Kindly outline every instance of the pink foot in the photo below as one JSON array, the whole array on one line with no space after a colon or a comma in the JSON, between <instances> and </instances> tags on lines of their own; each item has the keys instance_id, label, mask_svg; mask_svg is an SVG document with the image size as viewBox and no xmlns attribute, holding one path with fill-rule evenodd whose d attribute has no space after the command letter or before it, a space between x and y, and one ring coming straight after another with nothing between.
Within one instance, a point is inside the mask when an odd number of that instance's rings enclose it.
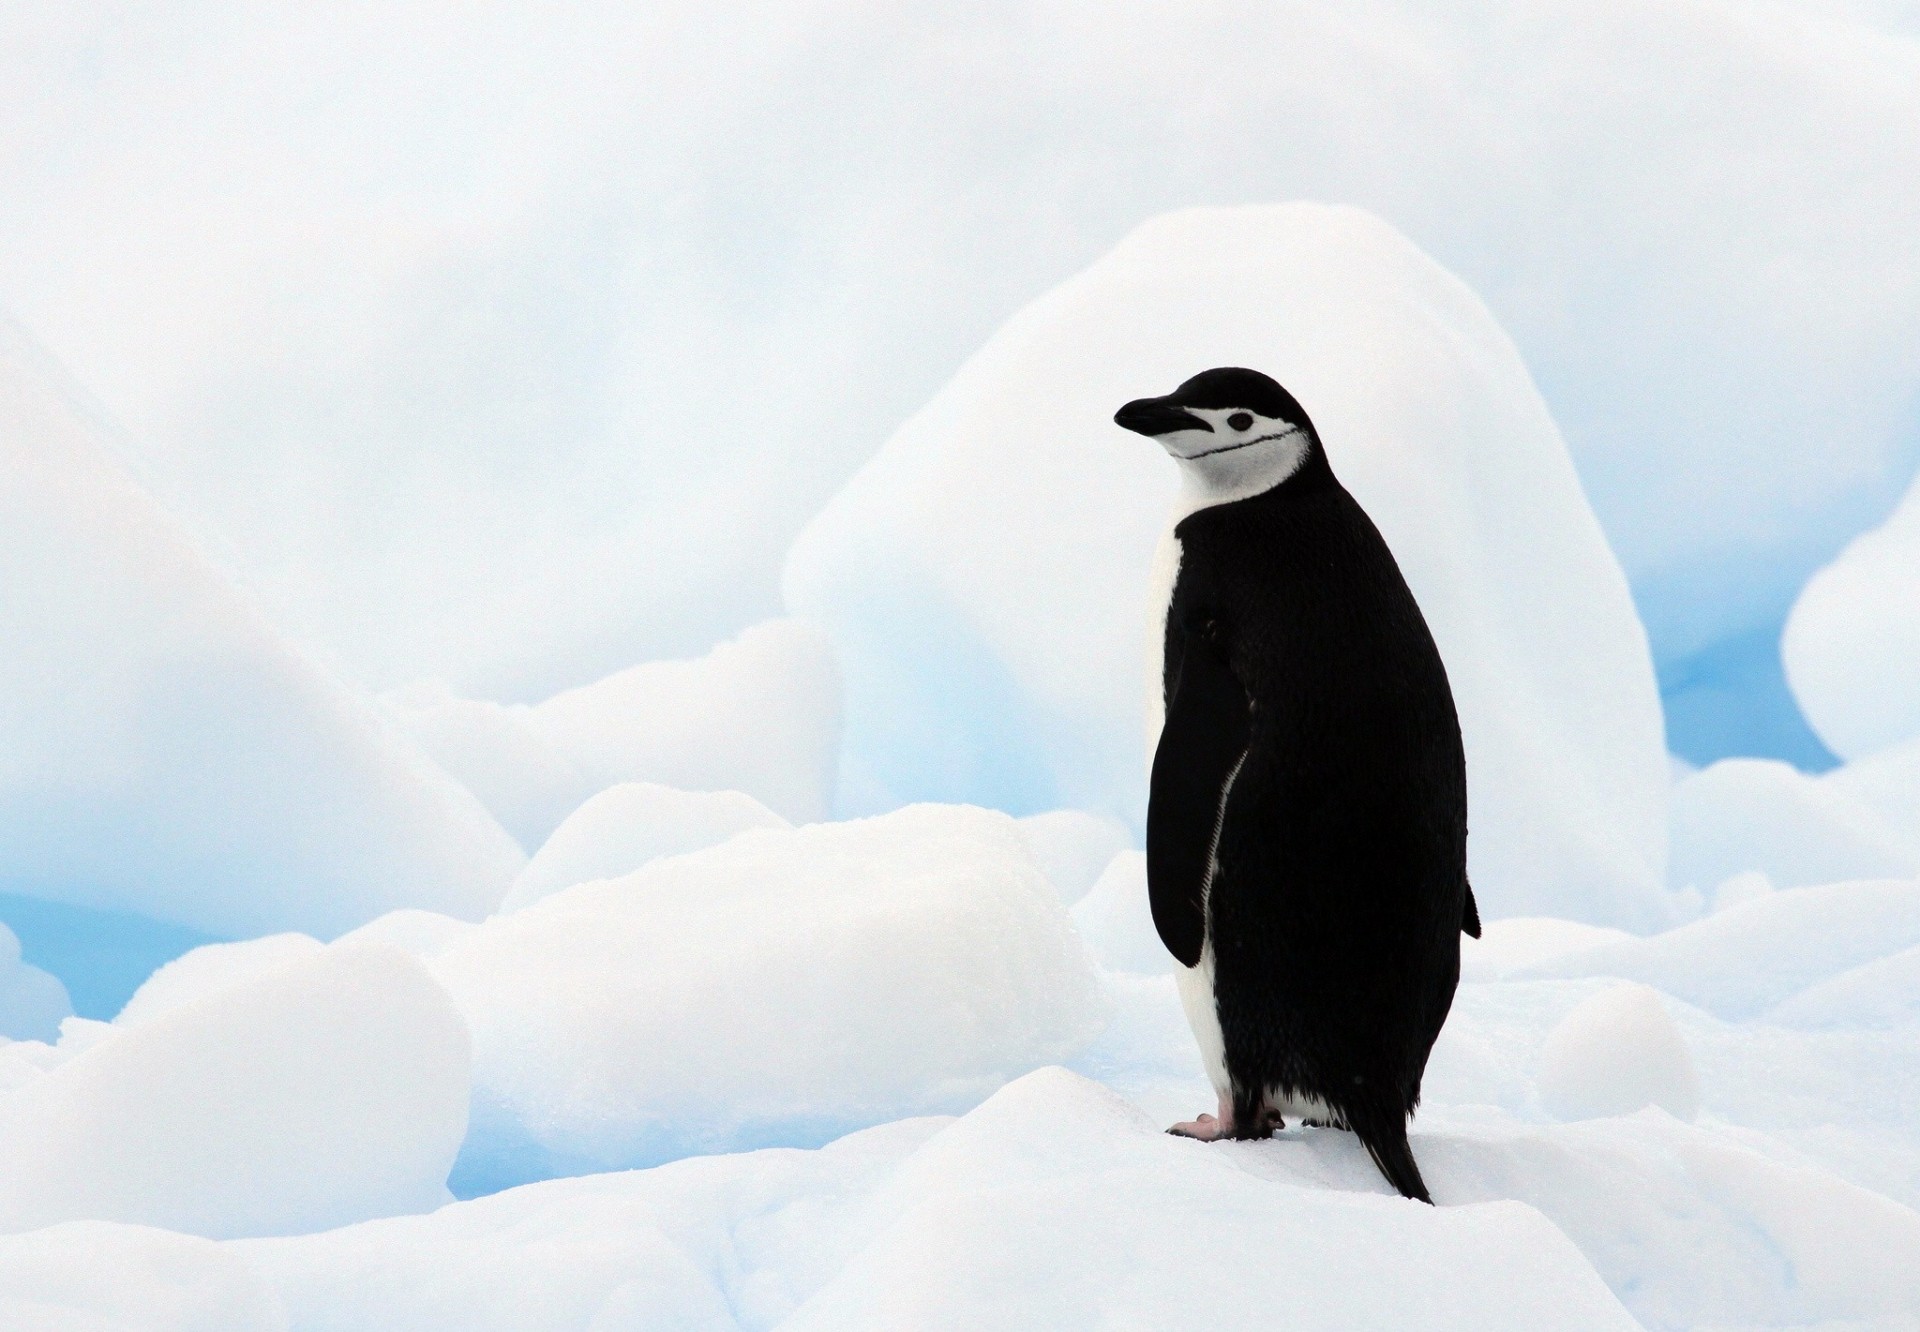
<instances>
[{"instance_id":1,"label":"pink foot","mask_svg":"<svg viewBox=\"0 0 1920 1332\"><path fill-rule=\"evenodd\" d=\"M1195 1120L1175 1124L1166 1131L1170 1134L1205 1141L1213 1141L1228 1135L1228 1128L1221 1120L1210 1114L1203 1113Z\"/></svg>"},{"instance_id":2,"label":"pink foot","mask_svg":"<svg viewBox=\"0 0 1920 1332\"><path fill-rule=\"evenodd\" d=\"M1186 1137L1202 1141L1213 1141L1232 1136L1234 1122L1231 1098L1222 1095L1218 1101L1218 1115L1201 1113L1196 1120L1178 1123L1167 1130L1169 1134Z\"/></svg>"}]
</instances>

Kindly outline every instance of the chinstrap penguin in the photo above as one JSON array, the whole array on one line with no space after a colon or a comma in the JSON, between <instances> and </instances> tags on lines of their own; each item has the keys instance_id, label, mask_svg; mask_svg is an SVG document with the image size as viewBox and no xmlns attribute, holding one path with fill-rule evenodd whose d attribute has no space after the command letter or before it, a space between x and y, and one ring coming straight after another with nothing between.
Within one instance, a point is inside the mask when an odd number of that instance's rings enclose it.
<instances>
[{"instance_id":1,"label":"chinstrap penguin","mask_svg":"<svg viewBox=\"0 0 1920 1332\"><path fill-rule=\"evenodd\" d=\"M1406 1136L1427 1060L1458 985L1460 932L1480 933L1466 872L1466 773L1461 737L1445 669L1421 612L1378 530L1333 474L1312 421L1285 388L1254 370L1221 367L1193 377L1168 396L1127 402L1115 423L1156 440L1179 462L1184 491L1155 563L1157 658L1148 713L1155 742L1146 837L1151 908L1159 935L1176 960L1181 998L1218 1097L1218 1111L1169 1131L1196 1138L1266 1138L1290 1117L1354 1130L1389 1183L1408 1197L1431 1202Z\"/></svg>"}]
</instances>

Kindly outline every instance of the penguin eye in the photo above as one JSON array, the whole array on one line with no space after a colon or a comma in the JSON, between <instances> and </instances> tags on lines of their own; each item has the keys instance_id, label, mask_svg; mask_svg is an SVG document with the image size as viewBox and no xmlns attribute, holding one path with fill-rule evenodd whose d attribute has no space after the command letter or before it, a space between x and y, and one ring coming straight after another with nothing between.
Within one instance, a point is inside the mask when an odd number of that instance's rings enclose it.
<instances>
[{"instance_id":1,"label":"penguin eye","mask_svg":"<svg viewBox=\"0 0 1920 1332\"><path fill-rule=\"evenodd\" d=\"M1236 432L1247 430L1252 424L1254 419L1252 415L1246 412L1236 412L1227 419L1227 425Z\"/></svg>"}]
</instances>

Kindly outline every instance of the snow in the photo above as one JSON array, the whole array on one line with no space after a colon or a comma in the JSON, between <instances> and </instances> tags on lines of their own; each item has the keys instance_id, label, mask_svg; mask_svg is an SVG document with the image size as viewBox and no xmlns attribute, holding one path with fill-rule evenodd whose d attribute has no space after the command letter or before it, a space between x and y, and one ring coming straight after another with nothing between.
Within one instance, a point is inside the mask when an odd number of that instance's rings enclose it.
<instances>
[{"instance_id":1,"label":"snow","mask_svg":"<svg viewBox=\"0 0 1920 1332\"><path fill-rule=\"evenodd\" d=\"M530 728L590 778L596 789L624 781L649 781L688 790L745 792L795 823L825 817L833 798L840 740L840 687L831 645L815 628L791 619L757 624L697 660L649 662L553 697L526 712Z\"/></svg>"},{"instance_id":2,"label":"snow","mask_svg":"<svg viewBox=\"0 0 1920 1332\"><path fill-rule=\"evenodd\" d=\"M1857 878L1920 875L1920 824L1886 815L1855 795L1839 773L1814 778L1776 760L1732 759L1719 762L1674 784L1671 797L1672 838L1669 879L1675 886L1711 890L1735 875L1760 871L1777 887L1797 887Z\"/></svg>"},{"instance_id":3,"label":"snow","mask_svg":"<svg viewBox=\"0 0 1920 1332\"><path fill-rule=\"evenodd\" d=\"M1781 643L1787 679L1807 720L1829 748L1846 759L1862 759L1908 740L1920 740L1920 684L1911 664L1920 658L1920 482L1918 478L1884 524L1859 536L1807 582L1787 619Z\"/></svg>"},{"instance_id":4,"label":"snow","mask_svg":"<svg viewBox=\"0 0 1920 1332\"><path fill-rule=\"evenodd\" d=\"M1193 200L1342 199L1387 217L1483 294L1541 381L1683 695L1723 698L1730 735L1698 760L1752 752L1759 689L1694 665L1730 635L1751 633L1769 658L1794 590L1850 536L1888 511L1920 461L1912 411L1920 362L1920 53L1909 6L1886 0L1730 6L1723 0L1225 5L900 6L873 1L536 7L286 6L246 0L209 25L130 24L113 8L11 6L5 112L17 135L0 188L0 291L137 433L142 462L206 529L222 532L277 611L376 688L439 674L471 696L527 701L640 660L695 651L769 611L782 552L821 500L1012 309L1081 268L1142 218ZM1169 70L1235 70L1251 51L1284 53L1285 76L1175 81Z\"/></svg>"},{"instance_id":5,"label":"snow","mask_svg":"<svg viewBox=\"0 0 1920 1332\"><path fill-rule=\"evenodd\" d=\"M1071 907L1089 892L1114 858L1134 844L1131 832L1120 819L1067 808L1020 818L1019 827L1026 848L1058 893L1062 902Z\"/></svg>"},{"instance_id":6,"label":"snow","mask_svg":"<svg viewBox=\"0 0 1920 1332\"><path fill-rule=\"evenodd\" d=\"M516 911L571 885L623 875L655 859L702 849L754 828L789 827L788 822L749 795L734 791L684 792L654 783L623 783L601 791L574 811L542 845L515 881L502 904L501 911Z\"/></svg>"},{"instance_id":7,"label":"snow","mask_svg":"<svg viewBox=\"0 0 1920 1332\"><path fill-rule=\"evenodd\" d=\"M210 1240L157 1229L96 1221L80 1221L57 1225L0 1242L0 1325L32 1332L289 1332L289 1321L279 1299L246 1258Z\"/></svg>"},{"instance_id":8,"label":"snow","mask_svg":"<svg viewBox=\"0 0 1920 1332\"><path fill-rule=\"evenodd\" d=\"M42 970L22 962L18 939L6 925L0 923L0 1038L46 1040L55 1037L61 1020L73 1012L65 987L57 978Z\"/></svg>"},{"instance_id":9,"label":"snow","mask_svg":"<svg viewBox=\"0 0 1920 1332\"><path fill-rule=\"evenodd\" d=\"M1030 859L1014 820L989 810L927 806L851 823L749 831L715 847L652 862L623 877L568 888L462 935L428 962L472 1027L475 1053L475 1127L461 1169L460 1188L512 1179L535 1161L542 1172L647 1164L691 1153L776 1143L816 1143L875 1120L966 1107L1015 1074L1071 1056L1103 1026L1103 1000L1089 960L1053 890Z\"/></svg>"},{"instance_id":10,"label":"snow","mask_svg":"<svg viewBox=\"0 0 1920 1332\"><path fill-rule=\"evenodd\" d=\"M1920 881L1904 879L1829 884L1767 894L1658 936L1603 942L1525 968L1520 975L1565 977L1606 975L1638 980L1726 1018L1752 1018L1812 984L1900 949L1920 944Z\"/></svg>"},{"instance_id":11,"label":"snow","mask_svg":"<svg viewBox=\"0 0 1920 1332\"><path fill-rule=\"evenodd\" d=\"M1350 1134L1293 1126L1268 1143L1195 1144L1160 1131L1207 1096L1170 976L1089 970L1016 820L981 810L921 807L855 823L754 831L477 925L412 911L381 918L329 948L283 936L200 950L159 973L115 1025L70 1023L62 1047L0 1046L1 1188L11 1229L35 1192L49 1227L0 1237L0 1321L52 1328L117 1317L133 1326L462 1329L933 1327L1255 1326L1285 1308L1288 1327L1902 1327L1920 1317L1920 1137L1911 1100L1920 881L1778 889L1652 939L1550 918L1500 921L1467 948L1470 972L1432 1061L1412 1141L1439 1208L1394 1197ZM823 1110L856 1131L820 1146L772 1147L539 1182L436 1207L463 1116L464 1069L437 1077L413 1041L441 1021L463 1040L449 994L475 1030L475 1103L500 1105L503 1070L523 1079L521 1170L585 1169L584 1143L675 1151L831 1139ZM38 1122L17 1107L87 1069L163 1060L180 1092L155 1079ZM1102 956L1102 903L1144 905L1139 852L1122 852L1072 913ZM356 1116L354 1090L383 1040L408 1097L438 1096ZM193 1025L192 1046L134 1060L140 1042ZM48 1208L51 1161L92 1165ZM239 1066L211 1097L205 1060L219 1048ZM115 1106L140 1106L159 1128L102 1123ZM368 938L418 946L424 965Z\"/></svg>"},{"instance_id":12,"label":"snow","mask_svg":"<svg viewBox=\"0 0 1920 1332\"><path fill-rule=\"evenodd\" d=\"M1148 562L1172 495L1172 465L1158 450L1108 424L1116 405L1218 363L1269 370L1299 396L1319 426L1335 469L1385 532L1438 638L1462 716L1473 801L1472 876L1485 915L1549 914L1644 929L1669 922L1674 909L1663 893L1667 761L1651 659L1622 574L1588 507L1561 440L1514 348L1471 292L1382 222L1357 210L1301 205L1180 211L1144 224L1097 264L1017 313L816 517L792 547L783 580L788 607L831 634L846 682L847 756L842 805L855 810L915 799L965 800L1022 811L1067 804L1140 820L1145 782L1140 737Z\"/></svg>"},{"instance_id":13,"label":"snow","mask_svg":"<svg viewBox=\"0 0 1920 1332\"><path fill-rule=\"evenodd\" d=\"M1654 1105L1682 1120L1692 1121L1699 1111L1700 1089L1691 1054L1656 989L1629 983L1607 989L1580 1003L1549 1033L1541 1049L1538 1089L1543 1106L1559 1120L1604 1118L1629 1114Z\"/></svg>"},{"instance_id":14,"label":"snow","mask_svg":"<svg viewBox=\"0 0 1920 1332\"><path fill-rule=\"evenodd\" d=\"M46 356L7 326L0 328L0 622L8 627L0 681L0 888L63 902L130 911L232 937L290 928L330 936L395 907L416 906L476 918L492 908L523 861L515 844L470 796L395 732L372 707L285 644L114 461L114 439Z\"/></svg>"},{"instance_id":15,"label":"snow","mask_svg":"<svg viewBox=\"0 0 1920 1332\"><path fill-rule=\"evenodd\" d=\"M1171 974L1172 962L1152 920L1144 853L1129 851L1115 857L1091 889L1071 910L1077 929L1104 968L1118 972L1146 974Z\"/></svg>"},{"instance_id":16,"label":"snow","mask_svg":"<svg viewBox=\"0 0 1920 1332\"><path fill-rule=\"evenodd\" d=\"M209 995L220 994L324 952L324 946L312 937L296 933L283 933L240 942L204 945L158 968L130 999L114 1020L116 1026L137 1026Z\"/></svg>"},{"instance_id":17,"label":"snow","mask_svg":"<svg viewBox=\"0 0 1920 1332\"><path fill-rule=\"evenodd\" d=\"M1780 645L1793 694L1845 765L1820 775L1699 743L1701 699L1758 716L1786 597L1912 470L1915 43L1874 7L1553 6L1546 22L1282 6L1220 22L1202 10L903 18L859 4L710 21L714 60L686 57L686 15L569 18L498 59L511 16L432 42L443 18L398 8L359 30L400 64L281 39L314 73L279 80L254 20L235 10L211 61L135 24L101 46L87 16L34 27L16 47L87 87L88 152L45 151L40 84L0 78L0 101L29 129L0 188L2 288L53 320L143 431L123 438L25 335L0 327L0 1328L94 1329L1104 1327L1920 1328L1920 725L1914 680L1920 489L1807 584ZM1339 469L1398 551L1453 670L1472 763L1474 880L1486 921L1430 1064L1411 1140L1439 1207L1395 1197L1350 1134L1293 1125L1267 1143L1194 1144L1160 1131L1213 1101L1149 914L1139 830L1144 571L1173 483L1159 451L1104 424L1118 402L1232 360L1270 368L1307 400ZM357 210L252 151L234 191L186 132L224 79L310 105L406 167ZM499 192L362 98L445 51L483 80L509 131L430 116L519 184ZM1370 213L1302 204L1169 213L1007 320L1151 211L1188 198L1291 198L1297 185L1373 206L1482 289L1527 356L1450 273ZM1246 49L1293 50L1292 79L1216 81L1173 116L1140 76ZM879 128L857 142L794 113L795 68ZM1146 171L1089 173L1058 145L1138 136ZM860 458L977 335L1002 328L846 485ZM71 320L37 274L51 255L115 317ZM627 177L540 147L635 142L627 113L648 125ZM284 110L246 131L354 175ZM1673 697L1664 740L1644 633L1613 549L1635 576ZM682 80L629 114L638 49ZM541 317L551 290L585 301L591 336ZM561 115L517 93L556 74L581 92ZM685 129L722 108L737 142L731 160ZM81 262L32 238L108 226ZM1583 487L1527 370L1536 368L1585 468ZM1451 149L1477 137L1512 180ZM991 152L925 151L924 129Z\"/></svg>"},{"instance_id":18,"label":"snow","mask_svg":"<svg viewBox=\"0 0 1920 1332\"><path fill-rule=\"evenodd\" d=\"M593 784L566 758L524 721L525 708L513 708L491 701L458 698L444 683L430 680L388 693L383 700L397 721L427 754L471 791L530 854L595 790Z\"/></svg>"},{"instance_id":19,"label":"snow","mask_svg":"<svg viewBox=\"0 0 1920 1332\"><path fill-rule=\"evenodd\" d=\"M118 1220L214 1237L310 1231L438 1205L447 1198L444 1182L466 1128L470 1052L466 1029L445 994L417 961L393 948L363 944L337 946L242 981L228 965L228 981L119 1029L81 1023L77 1051L45 1050L47 1069L0 1095L0 1232L26 1231L70 1220Z\"/></svg>"}]
</instances>

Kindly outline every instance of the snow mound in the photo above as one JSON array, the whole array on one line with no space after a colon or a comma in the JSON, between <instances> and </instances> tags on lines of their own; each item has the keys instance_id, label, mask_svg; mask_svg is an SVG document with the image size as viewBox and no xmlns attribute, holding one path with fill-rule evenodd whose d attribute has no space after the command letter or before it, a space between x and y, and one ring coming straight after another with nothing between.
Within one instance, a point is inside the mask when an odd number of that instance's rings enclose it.
<instances>
[{"instance_id":1,"label":"snow mound","mask_svg":"<svg viewBox=\"0 0 1920 1332\"><path fill-rule=\"evenodd\" d=\"M526 722L526 709L456 696L441 682L423 682L383 695L383 701L399 724L428 755L472 792L529 853L596 789L589 779Z\"/></svg>"},{"instance_id":2,"label":"snow mound","mask_svg":"<svg viewBox=\"0 0 1920 1332\"><path fill-rule=\"evenodd\" d=\"M840 682L831 642L816 628L790 618L757 624L698 660L649 662L554 696L525 713L531 730L584 774L594 790L625 781L647 781L693 791L737 790L747 793L795 823L825 818L832 804L840 745Z\"/></svg>"},{"instance_id":3,"label":"snow mound","mask_svg":"<svg viewBox=\"0 0 1920 1332\"><path fill-rule=\"evenodd\" d=\"M1173 960L1159 936L1151 915L1144 852L1129 851L1115 857L1090 891L1071 910L1077 929L1103 966L1114 971L1149 974L1171 974Z\"/></svg>"},{"instance_id":4,"label":"snow mound","mask_svg":"<svg viewBox=\"0 0 1920 1332\"><path fill-rule=\"evenodd\" d=\"M1071 906L1083 898L1114 859L1133 845L1132 834L1125 824L1114 817L1076 810L1057 810L1020 818L1019 828L1029 853L1055 888L1064 904Z\"/></svg>"},{"instance_id":5,"label":"snow mound","mask_svg":"<svg viewBox=\"0 0 1920 1332\"><path fill-rule=\"evenodd\" d=\"M1865 757L1904 741L1920 738L1920 680L1912 666L1920 657L1920 480L1916 480L1885 524L1856 538L1828 565L1806 582L1785 623L1781 648L1788 683L1809 724L1830 749L1847 760Z\"/></svg>"},{"instance_id":6,"label":"snow mound","mask_svg":"<svg viewBox=\"0 0 1920 1332\"><path fill-rule=\"evenodd\" d=\"M313 937L292 932L240 942L206 945L193 950L161 967L138 988L113 1022L120 1027L138 1026L194 1001L235 988L323 952L325 947Z\"/></svg>"},{"instance_id":7,"label":"snow mound","mask_svg":"<svg viewBox=\"0 0 1920 1332\"><path fill-rule=\"evenodd\" d=\"M1740 873L1758 870L1779 887L1800 887L1856 879L1920 874L1920 836L1909 832L1828 778L1814 778L1776 760L1728 759L1681 779L1672 787L1670 883L1706 891Z\"/></svg>"},{"instance_id":8,"label":"snow mound","mask_svg":"<svg viewBox=\"0 0 1920 1332\"><path fill-rule=\"evenodd\" d=\"M289 1324L280 1301L244 1257L210 1240L151 1228L90 1221L64 1223L0 1242L0 1326L29 1332L286 1332Z\"/></svg>"},{"instance_id":9,"label":"snow mound","mask_svg":"<svg viewBox=\"0 0 1920 1332\"><path fill-rule=\"evenodd\" d=\"M1640 984L1616 985L1582 1002L1554 1028L1541 1049L1538 1090L1544 1108L1563 1121L1626 1115L1654 1105L1682 1120L1692 1121L1700 1109L1699 1079L1685 1042L1656 990Z\"/></svg>"},{"instance_id":10,"label":"snow mound","mask_svg":"<svg viewBox=\"0 0 1920 1332\"><path fill-rule=\"evenodd\" d=\"M387 914L341 937L336 944L363 942L389 945L423 959L435 956L479 927L473 923L418 910L408 909Z\"/></svg>"},{"instance_id":11,"label":"snow mound","mask_svg":"<svg viewBox=\"0 0 1920 1332\"><path fill-rule=\"evenodd\" d=\"M500 907L503 912L516 911L571 885L627 874L655 859L702 849L754 828L787 828L788 822L749 795L737 791L687 792L652 783L622 783L600 792L575 810L553 833L521 872Z\"/></svg>"},{"instance_id":12,"label":"snow mound","mask_svg":"<svg viewBox=\"0 0 1920 1332\"><path fill-rule=\"evenodd\" d=\"M1125 1323L1143 1327L1273 1325L1305 1329L1404 1326L1410 1309L1428 1326L1632 1328L1635 1323L1573 1246L1535 1209L1515 1203L1432 1209L1381 1196L1320 1191L1262 1177L1240 1155L1170 1138L1104 1089L1057 1069L1019 1081L928 1143L885 1188L884 1209L898 1217L782 1326L790 1330L860 1327L1098 1327L1123 1310Z\"/></svg>"},{"instance_id":13,"label":"snow mound","mask_svg":"<svg viewBox=\"0 0 1920 1332\"><path fill-rule=\"evenodd\" d=\"M1821 1028L1858 1027L1897 1027L1920 1023L1920 945L1879 958L1815 984L1779 1004L1768 1015L1769 1020L1795 1026Z\"/></svg>"},{"instance_id":14,"label":"snow mound","mask_svg":"<svg viewBox=\"0 0 1920 1332\"><path fill-rule=\"evenodd\" d=\"M1820 777L1820 783L1848 803L1871 811L1888 824L1903 831L1908 840L1920 843L1920 740L1907 742L1851 762Z\"/></svg>"},{"instance_id":15,"label":"snow mound","mask_svg":"<svg viewBox=\"0 0 1920 1332\"><path fill-rule=\"evenodd\" d=\"M1639 981L1728 1019L1755 1017L1811 985L1920 942L1920 881L1890 880L1825 885L1769 893L1661 935L1607 942L1517 971L1520 977L1610 976Z\"/></svg>"},{"instance_id":16,"label":"snow mound","mask_svg":"<svg viewBox=\"0 0 1920 1332\"><path fill-rule=\"evenodd\" d=\"M113 461L109 430L96 421L41 353L0 324L0 623L8 626L0 680L0 889L86 906L121 909L230 936L294 927L328 937L394 907L413 905L476 918L492 908L523 861L518 849L483 808L364 703L284 644Z\"/></svg>"},{"instance_id":17,"label":"snow mound","mask_svg":"<svg viewBox=\"0 0 1920 1332\"><path fill-rule=\"evenodd\" d=\"M845 487L794 543L783 575L787 605L831 634L847 683L848 801L968 800L1020 811L1067 804L1141 819L1145 770L1140 751L1148 565L1174 490L1173 464L1157 448L1110 425L1117 405L1215 365L1242 364L1270 371L1304 402L1323 433L1334 468L1384 531L1434 630L1450 673L1465 732L1473 804L1473 880L1487 916L1542 912L1643 929L1663 924L1667 765L1653 666L1624 578L1586 502L1562 441L1513 346L1472 293L1379 220L1352 209L1299 205L1180 211L1145 224L1095 265L1019 312Z\"/></svg>"},{"instance_id":18,"label":"snow mound","mask_svg":"<svg viewBox=\"0 0 1920 1332\"><path fill-rule=\"evenodd\" d=\"M1624 931L1547 917L1515 917L1483 923L1483 932L1479 939L1461 935L1461 977L1463 981L1488 981L1574 952L1634 938Z\"/></svg>"},{"instance_id":19,"label":"snow mound","mask_svg":"<svg viewBox=\"0 0 1920 1332\"><path fill-rule=\"evenodd\" d=\"M18 939L5 924L0 923L0 1040L50 1040L56 1037L61 1020L73 1012L67 991L59 979L22 961Z\"/></svg>"},{"instance_id":20,"label":"snow mound","mask_svg":"<svg viewBox=\"0 0 1920 1332\"><path fill-rule=\"evenodd\" d=\"M1013 819L974 808L915 807L866 821L748 832L710 849L654 862L623 878L572 887L464 935L429 963L470 1022L476 1047L475 1136L463 1180L545 1154L557 1169L649 1163L689 1153L772 1143L819 1143L851 1128L902 1115L966 1107L1029 1068L1068 1056L1099 1030L1106 1016L1090 962L1053 890L1028 857Z\"/></svg>"},{"instance_id":21,"label":"snow mound","mask_svg":"<svg viewBox=\"0 0 1920 1332\"><path fill-rule=\"evenodd\" d=\"M344 944L193 999L125 1029L109 1029L94 1044L0 1099L0 1230L17 1232L78 1218L135 1222L216 1237L296 1232L433 1207L446 1199L444 1182L466 1127L470 1054L466 1030L446 995L417 962L392 947Z\"/></svg>"}]
</instances>

